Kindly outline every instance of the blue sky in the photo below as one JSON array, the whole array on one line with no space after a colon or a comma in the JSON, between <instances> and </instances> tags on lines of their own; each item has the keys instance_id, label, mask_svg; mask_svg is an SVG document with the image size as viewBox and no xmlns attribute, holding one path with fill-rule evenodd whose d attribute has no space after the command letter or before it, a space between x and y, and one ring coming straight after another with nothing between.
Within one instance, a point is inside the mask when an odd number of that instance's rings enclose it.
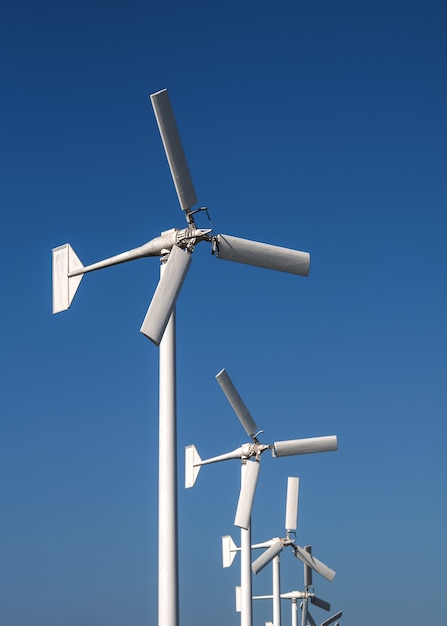
<instances>
[{"instance_id":1,"label":"blue sky","mask_svg":"<svg viewBox=\"0 0 447 626\"><path fill-rule=\"evenodd\" d=\"M313 544L314 554L338 571L333 584L314 577L315 592L345 612L341 623L371 626L384 614L388 623L437 623L443 613L446 499L446 289L446 6L436 1L198 2L165 4L129 1L25 2L4 5L0 22L2 93L1 101L2 308L0 458L2 473L0 531L2 539L0 617L7 626L137 626L156 623L157 519L158 350L138 332L159 277L157 259L146 259L86 276L69 312L51 315L51 249L68 241L86 264L142 244L164 230L184 225L148 96L168 86L200 204L208 206L215 231L308 251L313 255L308 279L215 260L204 243L198 246L178 306L178 392L180 607L182 625L237 625L233 590L239 579L238 560L230 571L221 568L221 535L239 536L232 524L240 480L238 461L204 467L193 490L183 490L183 448L194 442L203 458L230 450L245 442L245 435L213 377L225 366L259 426L265 430L264 441L337 434L340 449L335 453L283 459L264 458L253 517L254 542L282 534L287 475L301 477L298 544ZM302 587L302 566L286 553L282 559L282 590ZM254 582L254 593L270 592L270 571L263 571ZM256 624L272 619L269 603L256 603ZM284 603L284 624L290 608Z\"/></svg>"}]
</instances>

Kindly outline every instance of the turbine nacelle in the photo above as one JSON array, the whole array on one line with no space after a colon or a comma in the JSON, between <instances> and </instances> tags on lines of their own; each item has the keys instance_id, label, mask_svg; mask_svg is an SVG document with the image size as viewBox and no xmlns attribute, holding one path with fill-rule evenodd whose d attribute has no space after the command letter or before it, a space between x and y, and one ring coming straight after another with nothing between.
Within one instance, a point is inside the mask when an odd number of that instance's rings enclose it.
<instances>
[{"instance_id":1,"label":"turbine nacelle","mask_svg":"<svg viewBox=\"0 0 447 626\"><path fill-rule=\"evenodd\" d=\"M72 248L68 243L53 249L53 314L69 309L84 274L101 269L141 258L167 255L175 246L192 253L195 243L205 240L209 240L210 229L198 229L194 226L183 229L171 229L167 231L138 247L87 266L84 266Z\"/></svg>"},{"instance_id":2,"label":"turbine nacelle","mask_svg":"<svg viewBox=\"0 0 447 626\"><path fill-rule=\"evenodd\" d=\"M232 459L246 459L255 454L253 450L253 444L247 443L232 451L208 459L202 460L194 444L185 447L185 488L189 488L193 487L197 479L200 470L203 465L205 465Z\"/></svg>"}]
</instances>

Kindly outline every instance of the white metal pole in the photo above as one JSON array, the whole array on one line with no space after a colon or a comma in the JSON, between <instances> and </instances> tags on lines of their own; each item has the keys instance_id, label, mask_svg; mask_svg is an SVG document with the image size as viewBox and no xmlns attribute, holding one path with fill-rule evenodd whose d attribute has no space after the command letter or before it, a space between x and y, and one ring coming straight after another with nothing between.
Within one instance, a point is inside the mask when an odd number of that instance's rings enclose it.
<instances>
[{"instance_id":1,"label":"white metal pole","mask_svg":"<svg viewBox=\"0 0 447 626\"><path fill-rule=\"evenodd\" d=\"M297 598L292 598L291 604L292 610L292 620L291 622L292 626L298 626L298 611Z\"/></svg>"},{"instance_id":2,"label":"white metal pole","mask_svg":"<svg viewBox=\"0 0 447 626\"><path fill-rule=\"evenodd\" d=\"M177 502L177 446L176 411L176 358L175 335L175 309L170 318L159 347L159 356L160 362L159 377L159 517L158 540L158 626L178 626L179 620L178 561L178 525ZM166 262L162 258L160 272L162 276Z\"/></svg>"},{"instance_id":3,"label":"white metal pole","mask_svg":"<svg viewBox=\"0 0 447 626\"><path fill-rule=\"evenodd\" d=\"M280 585L280 558L278 554L273 560L272 566L273 578L273 626L281 626L281 608Z\"/></svg>"},{"instance_id":4,"label":"white metal pole","mask_svg":"<svg viewBox=\"0 0 447 626\"><path fill-rule=\"evenodd\" d=\"M241 528L241 615L241 626L252 626L252 588L251 565L251 520L247 530ZM247 460L243 458L241 468L241 486L244 479L244 474Z\"/></svg>"}]
</instances>

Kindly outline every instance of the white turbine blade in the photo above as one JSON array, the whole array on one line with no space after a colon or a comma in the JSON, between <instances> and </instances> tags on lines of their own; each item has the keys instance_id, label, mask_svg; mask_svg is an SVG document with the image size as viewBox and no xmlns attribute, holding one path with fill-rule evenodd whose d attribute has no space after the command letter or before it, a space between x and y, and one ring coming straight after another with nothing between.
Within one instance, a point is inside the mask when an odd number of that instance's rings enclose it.
<instances>
[{"instance_id":1,"label":"white turbine blade","mask_svg":"<svg viewBox=\"0 0 447 626\"><path fill-rule=\"evenodd\" d=\"M321 626L328 626L332 623L334 622L342 616L343 612L344 611L340 611L333 616L322 622Z\"/></svg>"},{"instance_id":2,"label":"white turbine blade","mask_svg":"<svg viewBox=\"0 0 447 626\"><path fill-rule=\"evenodd\" d=\"M194 445L190 445L185 447L185 488L189 488L193 487L196 481L198 475L201 468L202 460L195 446Z\"/></svg>"},{"instance_id":3,"label":"white turbine blade","mask_svg":"<svg viewBox=\"0 0 447 626\"><path fill-rule=\"evenodd\" d=\"M222 537L222 550L223 568L227 568L231 566L237 553L238 549L231 536L227 535Z\"/></svg>"},{"instance_id":4,"label":"white turbine blade","mask_svg":"<svg viewBox=\"0 0 447 626\"><path fill-rule=\"evenodd\" d=\"M247 434L252 437L258 432L258 428L225 369L222 369L215 377L236 414Z\"/></svg>"},{"instance_id":5,"label":"white turbine blade","mask_svg":"<svg viewBox=\"0 0 447 626\"><path fill-rule=\"evenodd\" d=\"M326 601L316 596L311 596L310 601L311 599L311 603L320 608L326 611L330 611L331 605Z\"/></svg>"},{"instance_id":6,"label":"white turbine blade","mask_svg":"<svg viewBox=\"0 0 447 626\"><path fill-rule=\"evenodd\" d=\"M151 100L171 172L174 183L182 210L187 210L197 203L197 199L184 152L174 115L167 90L165 89L151 95Z\"/></svg>"},{"instance_id":7,"label":"white turbine blade","mask_svg":"<svg viewBox=\"0 0 447 626\"><path fill-rule=\"evenodd\" d=\"M219 234L217 237L217 249L216 256L222 259L250 265L294 274L303 276L307 276L309 272L310 262L310 253L290 249L268 244L244 239L227 235Z\"/></svg>"},{"instance_id":8,"label":"white turbine blade","mask_svg":"<svg viewBox=\"0 0 447 626\"><path fill-rule=\"evenodd\" d=\"M288 477L286 509L285 528L287 532L291 531L295 531L297 528L298 504L299 484L299 477Z\"/></svg>"},{"instance_id":9,"label":"white turbine blade","mask_svg":"<svg viewBox=\"0 0 447 626\"><path fill-rule=\"evenodd\" d=\"M304 585L306 589L310 587L312 587L312 568L304 562ZM306 546L304 546L304 550L310 555L311 555L312 549L310 545Z\"/></svg>"},{"instance_id":10,"label":"white turbine blade","mask_svg":"<svg viewBox=\"0 0 447 626\"><path fill-rule=\"evenodd\" d=\"M245 465L241 489L237 508L234 523L237 526L248 530L252 510L256 487L260 469L260 463L255 461L247 461Z\"/></svg>"},{"instance_id":11,"label":"white turbine blade","mask_svg":"<svg viewBox=\"0 0 447 626\"><path fill-rule=\"evenodd\" d=\"M77 256L70 244L65 244L52 250L52 272L53 312L54 314L68 309L70 306L76 292L83 277L83 272L75 276L69 276L70 273L84 268L83 264Z\"/></svg>"},{"instance_id":12,"label":"white turbine blade","mask_svg":"<svg viewBox=\"0 0 447 626\"><path fill-rule=\"evenodd\" d=\"M308 565L322 576L328 580L331 581L335 578L336 572L301 548L297 545L293 545L294 555L304 563Z\"/></svg>"},{"instance_id":13,"label":"white turbine blade","mask_svg":"<svg viewBox=\"0 0 447 626\"><path fill-rule=\"evenodd\" d=\"M173 246L154 295L140 330L146 336L157 345L159 345L173 310L191 262L191 255L181 249L177 246Z\"/></svg>"},{"instance_id":14,"label":"white turbine blade","mask_svg":"<svg viewBox=\"0 0 447 626\"><path fill-rule=\"evenodd\" d=\"M332 451L337 450L337 436L325 436L323 437L318 437L301 439L275 442L274 445L274 455L277 457L281 457L293 455L298 455L312 453Z\"/></svg>"},{"instance_id":15,"label":"white turbine blade","mask_svg":"<svg viewBox=\"0 0 447 626\"><path fill-rule=\"evenodd\" d=\"M252 563L252 572L256 575L278 555L283 549L283 543L279 540L278 540Z\"/></svg>"}]
</instances>

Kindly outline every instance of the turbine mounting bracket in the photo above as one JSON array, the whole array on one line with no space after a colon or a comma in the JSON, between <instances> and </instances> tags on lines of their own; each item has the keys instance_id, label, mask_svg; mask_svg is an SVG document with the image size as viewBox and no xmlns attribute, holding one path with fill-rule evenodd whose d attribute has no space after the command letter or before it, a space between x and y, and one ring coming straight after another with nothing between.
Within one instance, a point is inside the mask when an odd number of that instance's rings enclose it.
<instances>
[{"instance_id":1,"label":"turbine mounting bracket","mask_svg":"<svg viewBox=\"0 0 447 626\"><path fill-rule=\"evenodd\" d=\"M253 444L247 444L247 450L244 450L243 458L247 459L254 458L258 461L260 461L261 455L265 450L270 449L269 445L259 443L257 439L253 437ZM262 432L264 431L259 431Z\"/></svg>"},{"instance_id":2,"label":"turbine mounting bracket","mask_svg":"<svg viewBox=\"0 0 447 626\"><path fill-rule=\"evenodd\" d=\"M208 207L203 206L198 208L193 211L188 211L187 215L187 219L188 223L190 223L194 224L194 220L192 216L200 212L205 212L207 216L209 221L211 222L210 217L208 211Z\"/></svg>"},{"instance_id":3,"label":"turbine mounting bracket","mask_svg":"<svg viewBox=\"0 0 447 626\"><path fill-rule=\"evenodd\" d=\"M253 435L252 436L253 440L255 443L259 443L258 438L259 435L265 432L263 429L261 429Z\"/></svg>"},{"instance_id":4,"label":"turbine mounting bracket","mask_svg":"<svg viewBox=\"0 0 447 626\"><path fill-rule=\"evenodd\" d=\"M176 230L176 245L183 249L184 249L191 253L194 251L194 246L199 242L203 240L209 240L209 234L212 229L198 229L195 225L193 221L192 224L188 227L186 229Z\"/></svg>"}]
</instances>

